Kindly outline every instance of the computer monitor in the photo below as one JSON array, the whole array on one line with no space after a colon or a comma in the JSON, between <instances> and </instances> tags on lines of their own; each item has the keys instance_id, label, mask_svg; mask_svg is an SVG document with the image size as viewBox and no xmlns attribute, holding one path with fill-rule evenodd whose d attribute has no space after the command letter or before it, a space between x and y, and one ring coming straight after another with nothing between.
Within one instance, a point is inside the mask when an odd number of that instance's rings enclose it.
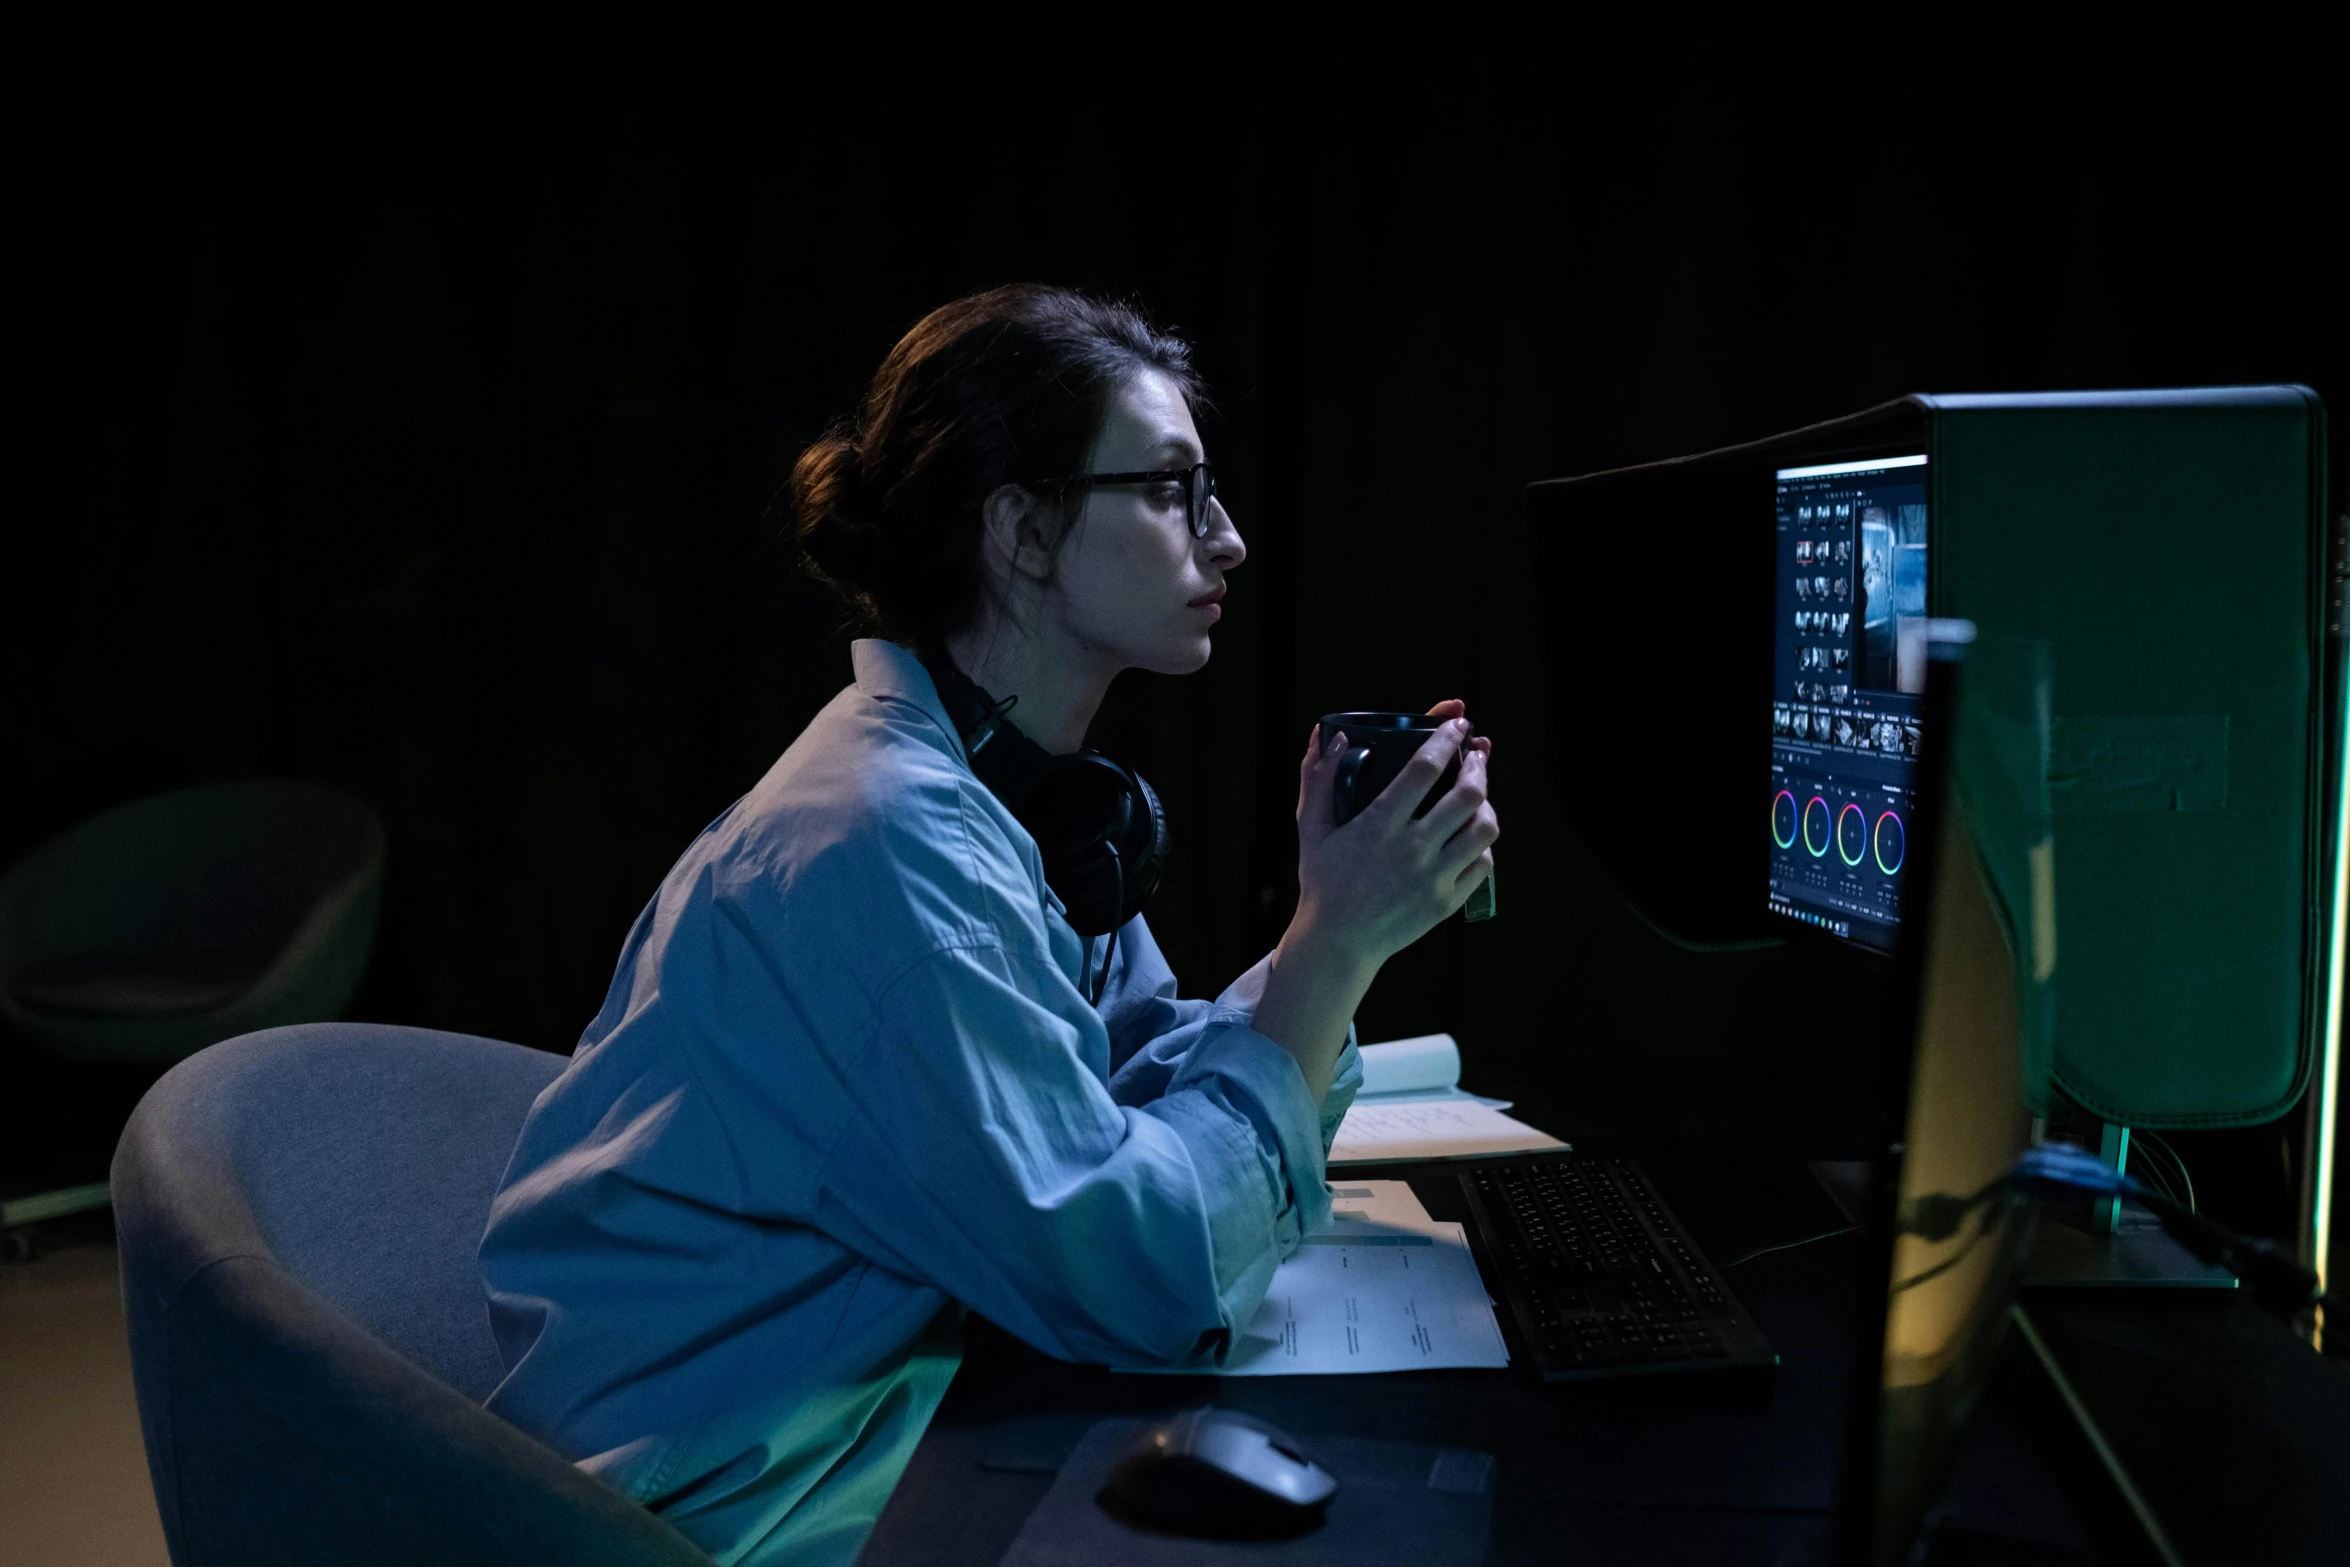
<instances>
[{"instance_id":1,"label":"computer monitor","mask_svg":"<svg viewBox=\"0 0 2350 1567\"><path fill-rule=\"evenodd\" d=\"M1646 989L1638 1008L1593 1002L1573 1026L1629 1048L1558 1055L1542 1066L1545 1096L1636 1104L1642 1127L1764 1127L1814 1156L1848 1151L1872 1054L1884 930L1865 909L1878 844L1852 866L1858 822L1837 851L1838 787L1873 786L1810 688L1883 681L1884 624L1874 602L1843 645L1850 682L1804 665L1793 617L1823 608L1794 589L1796 533L1778 531L1777 504L1804 483L1916 480L1932 526L1927 612L2048 644L2052 661L2047 794L2063 849L2033 872L2063 916L2063 1008L2053 1027L2054 1084L2119 1147L2119 1130L2274 1125L2313 1084L2303 1235L2314 1251L2333 1161L2326 1159L2344 1049L2336 972L2350 918L2341 800L2342 643L2326 634L2326 410L2308 387L2250 387L1917 396L1743 445L1528 486L1523 505L1553 788L1578 854L1557 860L1556 906L1605 907L1585 890L1614 893L1662 942L1621 935L1598 913L1575 927L1607 955L1583 983L1531 982L1546 1015L1617 980ZM1822 770L1798 799L1794 838L1761 768L1766 744L1778 766ZM1672 746L1619 744L1626 704L1670 711ZM1760 887L1757 806L1772 805L1771 874L1791 883L1778 913ZM1818 793L1830 831L1822 855L1801 842L1801 811ZM1628 540L1670 540L1640 575L1616 565ZM1849 939L1802 940L1819 919L1849 924ZM1892 620L1893 698L1902 697L1898 616Z\"/></svg>"},{"instance_id":2,"label":"computer monitor","mask_svg":"<svg viewBox=\"0 0 2350 1567\"><path fill-rule=\"evenodd\" d=\"M2028 1043L2029 989L2040 982L2030 955L2031 931L2002 900L1976 821L2003 815L2002 779L1973 772L1957 733L1964 669L1936 658L1929 689L1912 694L1917 715L1927 726L1928 776L1914 780L1912 823L1919 832L1907 865L1914 905L1900 925L1894 1000L1908 1037L1883 1085L1884 1143L1875 1164L1853 1404L1848 1430L1839 1558L1848 1566L1901 1562L1944 1479L2003 1336L2033 1217L2030 1204L2001 1185L2032 1140L2032 1117L2046 1058Z\"/></svg>"},{"instance_id":3,"label":"computer monitor","mask_svg":"<svg viewBox=\"0 0 2350 1567\"><path fill-rule=\"evenodd\" d=\"M1767 909L1776 921L1798 921L1883 953L1894 949L1920 750L1927 592L1927 456L1915 454L1776 468L1775 473L1775 597L1770 780L1771 824Z\"/></svg>"}]
</instances>

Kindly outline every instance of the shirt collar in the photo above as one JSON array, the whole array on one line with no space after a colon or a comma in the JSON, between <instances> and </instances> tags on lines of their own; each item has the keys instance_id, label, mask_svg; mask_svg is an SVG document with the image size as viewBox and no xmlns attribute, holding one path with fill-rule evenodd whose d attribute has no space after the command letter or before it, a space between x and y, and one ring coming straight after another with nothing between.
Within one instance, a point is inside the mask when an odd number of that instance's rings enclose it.
<instances>
[{"instance_id":1,"label":"shirt collar","mask_svg":"<svg viewBox=\"0 0 2350 1567\"><path fill-rule=\"evenodd\" d=\"M937 725L947 738L953 754L968 763L959 733L946 712L931 675L914 652L894 642L876 637L853 640L851 650L855 685L872 698L901 700L916 706Z\"/></svg>"}]
</instances>

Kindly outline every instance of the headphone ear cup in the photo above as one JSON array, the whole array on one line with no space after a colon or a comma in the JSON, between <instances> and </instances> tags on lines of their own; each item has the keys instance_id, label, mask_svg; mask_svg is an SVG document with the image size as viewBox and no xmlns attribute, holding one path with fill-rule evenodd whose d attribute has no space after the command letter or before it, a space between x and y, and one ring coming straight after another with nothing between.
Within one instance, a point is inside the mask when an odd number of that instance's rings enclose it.
<instances>
[{"instance_id":1,"label":"headphone ear cup","mask_svg":"<svg viewBox=\"0 0 2350 1567\"><path fill-rule=\"evenodd\" d=\"M1092 750L1056 758L1043 750L1008 720L1011 700L998 704L961 672L936 648L921 656L960 739L973 774L1010 809L1036 842L1048 886L1061 901L1071 928L1083 937L1108 934L1142 911L1155 889L1167 858L1168 832L1163 809L1151 786L1132 770Z\"/></svg>"},{"instance_id":2,"label":"headphone ear cup","mask_svg":"<svg viewBox=\"0 0 2350 1567\"><path fill-rule=\"evenodd\" d=\"M1165 813L1157 795L1144 777L1130 769L1123 769L1133 791L1124 840L1119 844L1125 883L1121 924L1143 911L1162 876L1171 850L1171 835Z\"/></svg>"},{"instance_id":3,"label":"headphone ear cup","mask_svg":"<svg viewBox=\"0 0 2350 1567\"><path fill-rule=\"evenodd\" d=\"M1016 813L1037 843L1047 881L1063 905L1067 922L1080 936L1109 934L1141 910L1154 890L1165 858L1166 826L1156 796L1135 772L1097 753L1083 752L1059 760L1024 796Z\"/></svg>"}]
</instances>

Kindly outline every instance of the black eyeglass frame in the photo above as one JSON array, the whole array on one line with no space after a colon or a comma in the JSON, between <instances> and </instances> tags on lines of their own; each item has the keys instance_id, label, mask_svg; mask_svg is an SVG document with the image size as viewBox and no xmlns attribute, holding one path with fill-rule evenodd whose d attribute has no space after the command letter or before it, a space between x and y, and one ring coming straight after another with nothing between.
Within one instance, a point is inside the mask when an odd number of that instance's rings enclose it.
<instances>
[{"instance_id":1,"label":"black eyeglass frame","mask_svg":"<svg viewBox=\"0 0 2350 1567\"><path fill-rule=\"evenodd\" d=\"M1212 464L1204 460L1187 469L1106 473L1083 473L1026 482L1022 487L1035 491L1058 490L1080 487L1175 482L1185 485L1188 530L1194 539L1205 539L1208 529L1208 503L1218 495Z\"/></svg>"}]
</instances>

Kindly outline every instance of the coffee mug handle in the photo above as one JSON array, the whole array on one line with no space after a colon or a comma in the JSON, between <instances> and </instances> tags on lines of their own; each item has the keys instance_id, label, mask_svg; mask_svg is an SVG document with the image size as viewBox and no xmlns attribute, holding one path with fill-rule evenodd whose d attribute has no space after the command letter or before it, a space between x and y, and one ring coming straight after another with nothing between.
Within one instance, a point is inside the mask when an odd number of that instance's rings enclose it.
<instances>
[{"instance_id":1,"label":"coffee mug handle","mask_svg":"<svg viewBox=\"0 0 2350 1567\"><path fill-rule=\"evenodd\" d=\"M1339 761L1333 784L1333 813L1335 825L1343 826L1357 814L1362 804L1369 803L1357 800L1357 792L1364 768L1373 756L1370 748L1351 748Z\"/></svg>"}]
</instances>

